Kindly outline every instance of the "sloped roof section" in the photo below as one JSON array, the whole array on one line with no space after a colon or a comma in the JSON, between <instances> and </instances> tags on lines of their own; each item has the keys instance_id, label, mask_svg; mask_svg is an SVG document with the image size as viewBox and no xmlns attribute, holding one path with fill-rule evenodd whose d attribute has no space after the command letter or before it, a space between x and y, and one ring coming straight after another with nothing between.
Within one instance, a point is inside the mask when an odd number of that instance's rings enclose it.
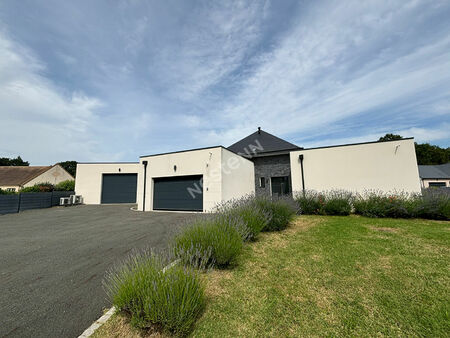
<instances>
[{"instance_id":1,"label":"sloped roof section","mask_svg":"<svg viewBox=\"0 0 450 338\"><path fill-rule=\"evenodd\" d=\"M450 179L450 161L449 163L438 165L420 165L418 166L419 170L419 176L423 179Z\"/></svg>"},{"instance_id":2,"label":"sloped roof section","mask_svg":"<svg viewBox=\"0 0 450 338\"><path fill-rule=\"evenodd\" d=\"M17 186L22 185L45 172L53 166L0 166L0 186Z\"/></svg>"},{"instance_id":3,"label":"sloped roof section","mask_svg":"<svg viewBox=\"0 0 450 338\"><path fill-rule=\"evenodd\" d=\"M288 152L288 151L301 149L301 148L291 143L277 137L258 128L258 131L255 132L246 137L230 146L227 149L231 151L240 155L251 157L273 152Z\"/></svg>"}]
</instances>

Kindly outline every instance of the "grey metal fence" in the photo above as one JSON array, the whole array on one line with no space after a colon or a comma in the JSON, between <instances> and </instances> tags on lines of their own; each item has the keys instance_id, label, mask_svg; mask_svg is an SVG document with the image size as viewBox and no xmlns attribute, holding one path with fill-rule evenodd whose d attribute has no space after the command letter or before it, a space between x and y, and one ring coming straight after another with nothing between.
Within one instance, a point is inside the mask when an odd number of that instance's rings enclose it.
<instances>
[{"instance_id":1,"label":"grey metal fence","mask_svg":"<svg viewBox=\"0 0 450 338\"><path fill-rule=\"evenodd\" d=\"M25 210L35 209L42 208L49 208L58 205L61 197L68 197L74 194L74 191L56 191L52 192L26 193L22 193L10 195L0 195L0 214L15 213Z\"/></svg>"}]
</instances>

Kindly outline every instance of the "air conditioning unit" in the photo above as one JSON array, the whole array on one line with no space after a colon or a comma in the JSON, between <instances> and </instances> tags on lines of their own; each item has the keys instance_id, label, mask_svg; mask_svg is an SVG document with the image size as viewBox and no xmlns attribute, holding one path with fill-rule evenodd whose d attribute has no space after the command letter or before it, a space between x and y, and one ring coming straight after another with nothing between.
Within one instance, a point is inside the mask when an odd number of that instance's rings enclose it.
<instances>
[{"instance_id":1,"label":"air conditioning unit","mask_svg":"<svg viewBox=\"0 0 450 338\"><path fill-rule=\"evenodd\" d=\"M70 198L71 204L75 205L83 203L82 202L82 196L80 195L70 195Z\"/></svg>"},{"instance_id":2,"label":"air conditioning unit","mask_svg":"<svg viewBox=\"0 0 450 338\"><path fill-rule=\"evenodd\" d=\"M69 197L61 197L60 200L60 206L69 206L71 205L71 201Z\"/></svg>"}]
</instances>

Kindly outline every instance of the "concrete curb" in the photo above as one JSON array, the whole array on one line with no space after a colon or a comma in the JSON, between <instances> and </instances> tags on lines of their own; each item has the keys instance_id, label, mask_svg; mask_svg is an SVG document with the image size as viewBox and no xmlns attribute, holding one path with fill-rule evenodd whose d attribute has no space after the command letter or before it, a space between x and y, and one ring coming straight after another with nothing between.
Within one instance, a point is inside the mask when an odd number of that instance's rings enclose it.
<instances>
[{"instance_id":1,"label":"concrete curb","mask_svg":"<svg viewBox=\"0 0 450 338\"><path fill-rule=\"evenodd\" d=\"M96 330L109 320L112 315L116 312L116 308L113 306L102 316L96 321L79 336L78 338L87 338L93 335Z\"/></svg>"},{"instance_id":2,"label":"concrete curb","mask_svg":"<svg viewBox=\"0 0 450 338\"><path fill-rule=\"evenodd\" d=\"M113 306L102 316L97 320L78 337L79 338L88 338L92 336L98 328L99 328L109 320L112 315L116 312L116 308ZM169 264L162 269L163 273L174 266L180 262L179 258Z\"/></svg>"}]
</instances>

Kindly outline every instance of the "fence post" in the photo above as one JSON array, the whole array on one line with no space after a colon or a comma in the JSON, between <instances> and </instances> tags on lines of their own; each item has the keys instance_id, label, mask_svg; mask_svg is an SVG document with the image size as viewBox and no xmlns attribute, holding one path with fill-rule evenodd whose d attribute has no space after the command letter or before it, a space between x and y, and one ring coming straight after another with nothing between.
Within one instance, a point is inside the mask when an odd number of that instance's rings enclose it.
<instances>
[{"instance_id":1,"label":"fence post","mask_svg":"<svg viewBox=\"0 0 450 338\"><path fill-rule=\"evenodd\" d=\"M19 191L18 204L17 213L21 212L20 211L21 201L21 194Z\"/></svg>"}]
</instances>

